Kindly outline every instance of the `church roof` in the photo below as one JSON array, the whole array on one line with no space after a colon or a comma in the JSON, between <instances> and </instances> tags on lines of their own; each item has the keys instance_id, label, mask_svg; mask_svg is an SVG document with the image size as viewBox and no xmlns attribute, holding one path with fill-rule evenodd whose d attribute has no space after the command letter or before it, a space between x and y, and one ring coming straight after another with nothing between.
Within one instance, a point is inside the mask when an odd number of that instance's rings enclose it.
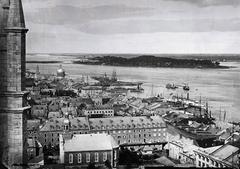
<instances>
[{"instance_id":1,"label":"church roof","mask_svg":"<svg viewBox=\"0 0 240 169\"><path fill-rule=\"evenodd\" d=\"M70 139L65 140L64 149L65 152L70 152L89 151L96 151L107 150L111 150L118 147L118 145L111 135L105 134L83 134L85 135L80 134L76 134Z\"/></svg>"}]
</instances>

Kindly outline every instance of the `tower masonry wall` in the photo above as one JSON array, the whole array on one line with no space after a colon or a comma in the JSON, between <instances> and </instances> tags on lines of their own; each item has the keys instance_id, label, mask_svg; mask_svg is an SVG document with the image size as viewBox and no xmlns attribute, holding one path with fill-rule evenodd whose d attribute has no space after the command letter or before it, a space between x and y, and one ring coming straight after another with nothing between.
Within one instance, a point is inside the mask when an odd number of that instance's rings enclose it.
<instances>
[{"instance_id":1,"label":"tower masonry wall","mask_svg":"<svg viewBox=\"0 0 240 169\"><path fill-rule=\"evenodd\" d=\"M29 111L29 107L25 107L26 103L24 98L26 97L25 88L25 74L26 42L25 35L27 31L25 28L24 18L22 8L22 4L21 0L0 0L0 83L0 152L0 162L8 168L15 169L21 169L26 168L27 164L27 123L26 112Z\"/></svg>"}]
</instances>

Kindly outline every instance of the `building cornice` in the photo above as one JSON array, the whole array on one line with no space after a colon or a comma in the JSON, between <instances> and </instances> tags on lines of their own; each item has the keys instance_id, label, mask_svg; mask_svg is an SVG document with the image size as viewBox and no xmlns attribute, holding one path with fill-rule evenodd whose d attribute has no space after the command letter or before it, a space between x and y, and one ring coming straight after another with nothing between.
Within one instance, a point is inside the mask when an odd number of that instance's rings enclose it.
<instances>
[{"instance_id":1,"label":"building cornice","mask_svg":"<svg viewBox=\"0 0 240 169\"><path fill-rule=\"evenodd\" d=\"M11 96L16 97L21 97L29 93L29 91L15 91L17 92L13 91L15 92L8 91L4 91L0 93L0 97L13 97Z\"/></svg>"},{"instance_id":2,"label":"building cornice","mask_svg":"<svg viewBox=\"0 0 240 169\"><path fill-rule=\"evenodd\" d=\"M28 29L21 27L8 27L4 29L6 32L7 33L27 33L28 31Z\"/></svg>"},{"instance_id":3,"label":"building cornice","mask_svg":"<svg viewBox=\"0 0 240 169\"><path fill-rule=\"evenodd\" d=\"M29 106L26 107L16 108L0 108L0 114L4 113L8 113L21 114L24 112L22 111L29 110L32 108Z\"/></svg>"}]
</instances>

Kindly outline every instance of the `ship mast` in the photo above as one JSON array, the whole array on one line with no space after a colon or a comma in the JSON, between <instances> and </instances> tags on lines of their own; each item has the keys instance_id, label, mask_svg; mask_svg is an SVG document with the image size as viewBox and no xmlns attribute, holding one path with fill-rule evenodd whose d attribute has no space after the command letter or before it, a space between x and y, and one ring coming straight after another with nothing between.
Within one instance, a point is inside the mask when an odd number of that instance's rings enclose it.
<instances>
[{"instance_id":1,"label":"ship mast","mask_svg":"<svg viewBox=\"0 0 240 169\"><path fill-rule=\"evenodd\" d=\"M200 116L201 118L201 113L202 109L201 104L201 95L200 97L200 102L199 100L200 106Z\"/></svg>"}]
</instances>

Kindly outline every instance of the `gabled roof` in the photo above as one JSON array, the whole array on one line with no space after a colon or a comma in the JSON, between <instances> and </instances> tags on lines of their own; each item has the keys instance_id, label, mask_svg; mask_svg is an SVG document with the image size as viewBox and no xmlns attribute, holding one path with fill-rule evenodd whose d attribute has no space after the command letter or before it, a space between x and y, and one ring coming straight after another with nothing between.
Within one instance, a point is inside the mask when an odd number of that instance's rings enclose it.
<instances>
[{"instance_id":1,"label":"gabled roof","mask_svg":"<svg viewBox=\"0 0 240 169\"><path fill-rule=\"evenodd\" d=\"M218 149L212 152L210 155L217 157L221 159L226 159L228 158L233 154L235 153L240 149L236 147L229 144L226 144L222 146Z\"/></svg>"},{"instance_id":2,"label":"gabled roof","mask_svg":"<svg viewBox=\"0 0 240 169\"><path fill-rule=\"evenodd\" d=\"M85 134L83 135L79 134L75 134L70 140L66 139L64 145L64 152L70 152L89 151L98 151L107 150L111 150L118 147L118 145L111 135L105 134Z\"/></svg>"}]
</instances>

